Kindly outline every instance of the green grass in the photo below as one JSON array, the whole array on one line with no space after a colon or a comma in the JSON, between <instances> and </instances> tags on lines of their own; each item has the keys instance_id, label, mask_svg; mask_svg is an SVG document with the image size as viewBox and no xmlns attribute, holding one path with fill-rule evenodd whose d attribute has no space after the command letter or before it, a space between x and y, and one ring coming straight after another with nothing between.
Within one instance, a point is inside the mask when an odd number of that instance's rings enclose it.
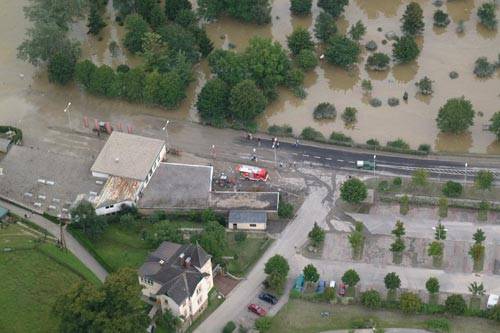
<instances>
[{"instance_id":1,"label":"green grass","mask_svg":"<svg viewBox=\"0 0 500 333\"><path fill-rule=\"evenodd\" d=\"M36 237L30 234L28 229L15 225L10 225L4 229L0 229L0 248L10 247L14 250L10 252L0 252L0 332L57 332L58 319L51 314L52 307L57 297L66 291L73 285L84 278L95 283L99 283L97 278L75 257L70 252L62 252L52 244L48 243L40 244L38 248L34 248Z\"/></svg>"},{"instance_id":2,"label":"green grass","mask_svg":"<svg viewBox=\"0 0 500 333\"><path fill-rule=\"evenodd\" d=\"M228 243L230 251L229 256L235 256L235 260L228 261L227 268L230 273L239 276L244 276L272 243L272 239L262 237L256 238L247 237L243 242L239 243L234 240L235 233L227 233Z\"/></svg>"},{"instance_id":3,"label":"green grass","mask_svg":"<svg viewBox=\"0 0 500 333\"><path fill-rule=\"evenodd\" d=\"M352 321L362 318L374 318L385 328L417 328L424 329L426 320L433 318L443 317L441 316L416 315L408 316L396 311L372 311L360 306L354 305L334 305L323 303L315 303L295 299L297 300L290 300L278 313L273 319L271 328L268 332L279 333L311 333L339 329L349 329ZM479 332L484 333L493 333L499 331L499 325L492 321L477 318L467 317L450 317L452 332L459 333ZM322 311L327 311L331 313L330 317L324 318L320 315Z\"/></svg>"}]
</instances>

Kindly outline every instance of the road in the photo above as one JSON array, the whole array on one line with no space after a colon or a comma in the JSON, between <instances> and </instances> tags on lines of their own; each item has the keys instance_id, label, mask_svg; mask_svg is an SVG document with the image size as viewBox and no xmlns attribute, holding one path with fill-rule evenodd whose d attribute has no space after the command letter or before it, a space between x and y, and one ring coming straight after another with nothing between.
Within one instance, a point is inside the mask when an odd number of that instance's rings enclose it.
<instances>
[{"instance_id":1,"label":"road","mask_svg":"<svg viewBox=\"0 0 500 333\"><path fill-rule=\"evenodd\" d=\"M108 274L107 272L94 258L71 234L64 229L63 231L66 245L70 252L74 254L89 270L91 270L100 281L104 282ZM47 231L56 238L60 240L60 227L52 222L37 214L33 214L29 219L29 220ZM29 211L4 201L0 200L1 205L17 215L24 216L31 211Z\"/></svg>"}]
</instances>

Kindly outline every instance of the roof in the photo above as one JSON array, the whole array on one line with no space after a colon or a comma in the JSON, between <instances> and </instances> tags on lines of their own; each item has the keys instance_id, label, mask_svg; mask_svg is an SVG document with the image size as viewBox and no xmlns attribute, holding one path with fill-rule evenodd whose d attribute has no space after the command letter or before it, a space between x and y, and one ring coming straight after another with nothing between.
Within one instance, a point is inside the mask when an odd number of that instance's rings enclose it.
<instances>
[{"instance_id":1,"label":"roof","mask_svg":"<svg viewBox=\"0 0 500 333\"><path fill-rule=\"evenodd\" d=\"M97 197L94 203L96 208L127 201L131 201L135 202L139 189L141 185L141 182L137 180L119 177L113 177L108 178L98 197Z\"/></svg>"},{"instance_id":2,"label":"roof","mask_svg":"<svg viewBox=\"0 0 500 333\"><path fill-rule=\"evenodd\" d=\"M203 209L208 207L209 195L210 195L213 170L213 166L180 164L174 163L160 163L143 193L139 203L139 208L150 209Z\"/></svg>"},{"instance_id":3,"label":"roof","mask_svg":"<svg viewBox=\"0 0 500 333\"><path fill-rule=\"evenodd\" d=\"M155 139L126 133L113 131L91 168L91 171L110 175L139 180L144 181L165 144L163 140Z\"/></svg>"},{"instance_id":4,"label":"roof","mask_svg":"<svg viewBox=\"0 0 500 333\"><path fill-rule=\"evenodd\" d=\"M230 210L229 215L228 224L237 223L267 223L267 214L265 211L247 210Z\"/></svg>"},{"instance_id":5,"label":"roof","mask_svg":"<svg viewBox=\"0 0 500 333\"><path fill-rule=\"evenodd\" d=\"M279 200L279 192L248 192L219 191L210 193L210 207L216 210L228 211L233 210L254 210L270 212L275 212L278 210Z\"/></svg>"},{"instance_id":6,"label":"roof","mask_svg":"<svg viewBox=\"0 0 500 333\"><path fill-rule=\"evenodd\" d=\"M8 209L4 208L5 207L0 206L0 219L1 219L7 215L8 213Z\"/></svg>"},{"instance_id":7,"label":"roof","mask_svg":"<svg viewBox=\"0 0 500 333\"><path fill-rule=\"evenodd\" d=\"M160 246L153 252L149 256L144 264L140 267L139 272L141 276L149 278L162 285L157 294L165 294L174 300L177 304L181 304L187 298L192 296L199 283L206 275L199 270L211 258L199 244L185 244L183 245L170 242L162 242ZM191 264L189 267L181 264L180 254L184 254L183 259L191 257Z\"/></svg>"}]
</instances>

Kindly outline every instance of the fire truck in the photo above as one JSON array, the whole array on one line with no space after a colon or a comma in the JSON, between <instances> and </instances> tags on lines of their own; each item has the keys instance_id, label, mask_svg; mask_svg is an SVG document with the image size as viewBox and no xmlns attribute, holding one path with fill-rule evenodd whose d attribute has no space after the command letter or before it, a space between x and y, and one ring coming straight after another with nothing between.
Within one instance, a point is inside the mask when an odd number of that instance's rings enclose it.
<instances>
[{"instance_id":1,"label":"fire truck","mask_svg":"<svg viewBox=\"0 0 500 333\"><path fill-rule=\"evenodd\" d=\"M267 181L269 176L268 171L264 168L262 168L254 166L242 165L237 165L236 170L239 174L241 178L250 180L255 181Z\"/></svg>"}]
</instances>

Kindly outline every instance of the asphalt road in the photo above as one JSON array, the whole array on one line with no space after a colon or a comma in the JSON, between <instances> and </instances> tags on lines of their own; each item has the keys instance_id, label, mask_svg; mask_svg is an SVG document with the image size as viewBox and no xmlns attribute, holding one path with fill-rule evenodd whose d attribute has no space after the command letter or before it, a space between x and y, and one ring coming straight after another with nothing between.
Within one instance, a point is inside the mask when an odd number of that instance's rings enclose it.
<instances>
[{"instance_id":1,"label":"asphalt road","mask_svg":"<svg viewBox=\"0 0 500 333\"><path fill-rule=\"evenodd\" d=\"M468 162L467 168L465 167L466 157L463 163L455 161L438 160L431 157L423 157L419 158L410 155L406 156L388 154L384 152L377 152L369 153L353 150L340 149L333 146L328 148L299 143L298 148L294 144L286 142L280 142L277 152L277 158L278 162L282 160L284 153L290 155L296 163L305 163L320 164L326 167L330 167L335 169L352 170L356 169L356 161L360 160L373 162L375 160L376 169L375 172L379 172L404 175L411 175L416 169L425 169L433 178L460 179L464 179L467 171L467 179L472 181L476 173L480 170L489 170L496 174L497 178L500 176L500 167L492 165L490 166L477 166L472 163ZM272 141L267 139L261 139L261 144L258 150L270 150L272 153ZM255 139L251 141L241 138L239 143L249 146L249 151L258 144ZM363 170L367 172L372 172L374 171Z\"/></svg>"}]
</instances>

